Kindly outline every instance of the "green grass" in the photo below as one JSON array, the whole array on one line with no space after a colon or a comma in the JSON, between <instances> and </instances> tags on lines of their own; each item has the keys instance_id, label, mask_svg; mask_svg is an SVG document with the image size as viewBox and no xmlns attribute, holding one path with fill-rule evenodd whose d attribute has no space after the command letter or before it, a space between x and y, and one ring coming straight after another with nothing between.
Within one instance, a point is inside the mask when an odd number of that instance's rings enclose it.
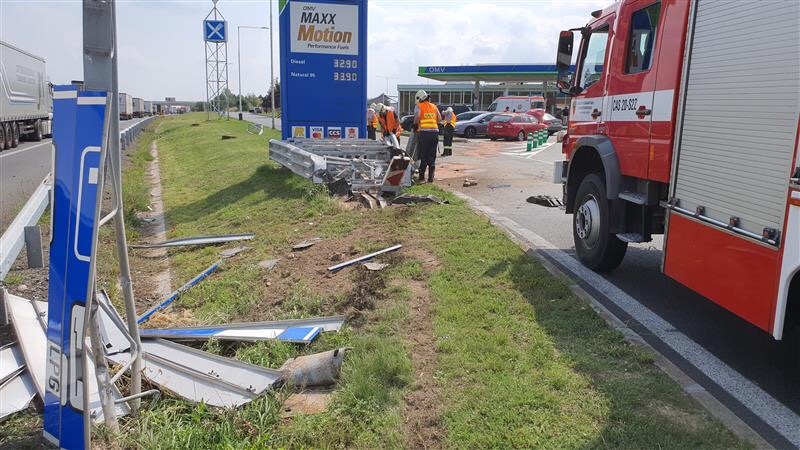
<instances>
[{"instance_id":1,"label":"green grass","mask_svg":"<svg viewBox=\"0 0 800 450\"><path fill-rule=\"evenodd\" d=\"M220 270L184 294L174 305L175 310L190 309L199 322L247 321L254 312L278 319L344 312L356 301L364 302L359 318L338 333L326 334L307 348L275 342L237 345L212 341L204 349L275 369L290 357L340 347L352 347L345 360L341 381L326 413L281 420L280 406L288 391L272 391L239 409L227 411L165 397L135 419L124 418L122 436L97 435L107 444L129 448L403 448L409 441L405 434L404 397L415 384L408 334L412 294L410 282L424 286L430 296L436 365L433 376L440 393L442 446L460 448L747 448L655 366L650 352L628 343L587 305L485 219L474 214L463 201L433 186L415 187L411 191L447 197L450 205L424 205L375 211L344 209L321 189L268 161L266 140L275 135L255 136L246 133L246 123L235 121L206 121L202 113L159 119L147 139L157 139L169 238L222 233L255 232L249 251L225 262ZM351 269L335 276L348 277L357 288L350 292L328 292L301 274L279 304L265 306L264 300L271 292L256 262L285 255L291 243L316 235L332 241L348 237L359 252L374 251L389 242L404 243L404 250L386 258L391 268L367 275ZM218 259L218 246L170 250L174 284L190 278ZM135 153L125 179L134 200L147 194L138 184L144 173L137 164L147 160ZM237 138L221 141L221 134L233 135ZM113 253L101 257L113 262Z\"/></svg>"}]
</instances>

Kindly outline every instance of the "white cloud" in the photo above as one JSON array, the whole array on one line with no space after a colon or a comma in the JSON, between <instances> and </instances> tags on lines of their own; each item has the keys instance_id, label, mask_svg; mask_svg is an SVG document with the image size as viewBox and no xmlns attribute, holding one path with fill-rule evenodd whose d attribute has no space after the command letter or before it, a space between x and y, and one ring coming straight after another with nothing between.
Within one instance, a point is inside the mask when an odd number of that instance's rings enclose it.
<instances>
[{"instance_id":1,"label":"white cloud","mask_svg":"<svg viewBox=\"0 0 800 450\"><path fill-rule=\"evenodd\" d=\"M558 30L584 25L590 18L589 13L608 4L611 0L529 0L460 1L450 0L371 0L369 4L368 41L368 91L371 96L386 90L386 81L378 76L392 77L389 90L395 94L395 83L426 83L417 74L419 65L460 65L498 63L549 63L554 61ZM158 99L169 96L192 100L205 97L204 49L201 37L201 22L212 7L209 1L121 1L117 2L121 90L149 99ZM81 32L81 1L41 1L0 0L0 38L46 58L51 81L62 84L82 77ZM232 91L238 91L236 25L267 26L269 14L267 1L222 0L219 5L229 24L229 85ZM269 76L268 32L242 29L242 84L244 92L266 92ZM275 76L279 76L278 63L277 0L274 0Z\"/></svg>"}]
</instances>

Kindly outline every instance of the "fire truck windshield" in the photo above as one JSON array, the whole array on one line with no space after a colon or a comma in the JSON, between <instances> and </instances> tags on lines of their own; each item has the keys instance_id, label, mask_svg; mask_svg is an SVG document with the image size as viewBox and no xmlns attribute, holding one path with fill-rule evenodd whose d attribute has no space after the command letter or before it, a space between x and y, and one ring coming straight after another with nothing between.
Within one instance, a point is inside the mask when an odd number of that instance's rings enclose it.
<instances>
[{"instance_id":1,"label":"fire truck windshield","mask_svg":"<svg viewBox=\"0 0 800 450\"><path fill-rule=\"evenodd\" d=\"M608 27L596 30L593 30L588 37L589 41L585 48L580 73L579 83L581 88L586 89L600 79L603 71L606 45L608 37Z\"/></svg>"}]
</instances>

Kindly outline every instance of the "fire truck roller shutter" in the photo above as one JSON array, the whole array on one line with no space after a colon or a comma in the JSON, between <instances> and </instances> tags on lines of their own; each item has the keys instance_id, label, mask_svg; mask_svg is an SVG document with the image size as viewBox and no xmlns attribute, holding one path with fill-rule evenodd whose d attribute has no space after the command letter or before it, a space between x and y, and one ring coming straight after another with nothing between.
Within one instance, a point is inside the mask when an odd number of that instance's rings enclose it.
<instances>
[{"instance_id":1,"label":"fire truck roller shutter","mask_svg":"<svg viewBox=\"0 0 800 450\"><path fill-rule=\"evenodd\" d=\"M567 207L567 213L573 213L574 203L578 188L584 175L603 170L605 177L606 196L608 200L616 200L620 191L622 180L619 161L612 143L607 137L600 135L582 136L577 140L574 146L577 150L571 155L568 171L567 201L565 203Z\"/></svg>"},{"instance_id":2,"label":"fire truck roller shutter","mask_svg":"<svg viewBox=\"0 0 800 450\"><path fill-rule=\"evenodd\" d=\"M702 206L706 216L726 224L734 217L738 219L740 228L760 236L766 229L783 230L787 199L787 182L791 171L800 107L800 53L797 46L800 41L800 2L759 2L757 8L747 8L736 2L718 2L698 0L694 33L690 49L690 62L683 98L683 126L675 133L680 140L673 196L680 201L680 208L693 211Z\"/></svg>"}]
</instances>

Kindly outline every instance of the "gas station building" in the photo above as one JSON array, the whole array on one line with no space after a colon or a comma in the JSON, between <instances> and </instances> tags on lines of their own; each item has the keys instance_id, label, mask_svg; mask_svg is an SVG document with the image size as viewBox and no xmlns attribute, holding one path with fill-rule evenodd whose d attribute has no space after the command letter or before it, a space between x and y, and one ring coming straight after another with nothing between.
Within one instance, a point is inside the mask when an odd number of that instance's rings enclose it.
<instances>
[{"instance_id":1,"label":"gas station building","mask_svg":"<svg viewBox=\"0 0 800 450\"><path fill-rule=\"evenodd\" d=\"M415 101L414 96L418 89L423 89L431 95L432 102L436 104L466 104L471 106L473 110L485 110L497 97L513 95L545 97L549 112L554 111L556 107L564 107L568 99L555 88L556 74L556 65L550 64L497 65L449 66L420 66L418 76L431 80L444 82L444 84L401 84L397 86L399 95L399 112L404 115L413 112Z\"/></svg>"}]
</instances>

